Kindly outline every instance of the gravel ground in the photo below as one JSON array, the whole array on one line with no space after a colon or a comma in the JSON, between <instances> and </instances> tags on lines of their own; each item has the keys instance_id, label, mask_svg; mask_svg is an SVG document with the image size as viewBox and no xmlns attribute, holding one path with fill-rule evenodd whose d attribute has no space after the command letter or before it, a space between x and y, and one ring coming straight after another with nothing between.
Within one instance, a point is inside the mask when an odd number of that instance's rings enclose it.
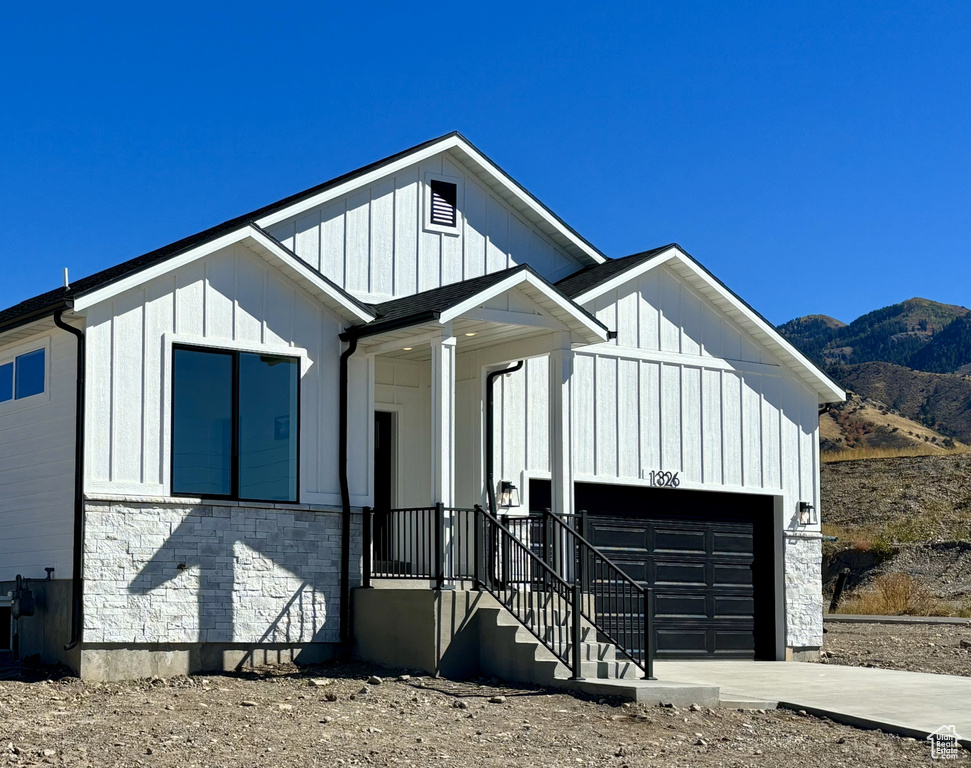
<instances>
[{"instance_id":1,"label":"gravel ground","mask_svg":"<svg viewBox=\"0 0 971 768\"><path fill-rule=\"evenodd\" d=\"M590 700L538 690L419 677L389 677L389 673L357 664L302 670L284 668L247 675L227 675L98 685L67 678L33 682L0 682L0 765L87 766L113 768L136 766L216 767L379 766L528 766L535 768L606 766L621 768L655 765L728 766L894 766L930 761L927 744L878 732L867 732L792 712L653 708ZM959 763L971 762L964 752Z\"/></svg>"},{"instance_id":2,"label":"gravel ground","mask_svg":"<svg viewBox=\"0 0 971 768\"><path fill-rule=\"evenodd\" d=\"M971 676L971 625L914 624L838 623L827 622L825 636L822 663L872 667L954 675ZM970 647L962 647L962 640Z\"/></svg>"}]
</instances>

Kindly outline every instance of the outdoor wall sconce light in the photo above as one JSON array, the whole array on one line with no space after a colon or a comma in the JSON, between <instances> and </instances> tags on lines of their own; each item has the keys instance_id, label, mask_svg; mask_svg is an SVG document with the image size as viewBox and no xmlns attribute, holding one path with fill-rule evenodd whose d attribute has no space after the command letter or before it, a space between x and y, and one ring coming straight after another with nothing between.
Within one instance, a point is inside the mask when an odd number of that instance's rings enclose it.
<instances>
[{"instance_id":1,"label":"outdoor wall sconce light","mask_svg":"<svg viewBox=\"0 0 971 768\"><path fill-rule=\"evenodd\" d=\"M800 501L798 505L798 519L799 525L804 526L813 525L818 522L815 508L810 502Z\"/></svg>"},{"instance_id":2,"label":"outdoor wall sconce light","mask_svg":"<svg viewBox=\"0 0 971 768\"><path fill-rule=\"evenodd\" d=\"M511 481L500 481L499 498L499 505L505 508L520 507L521 503L519 492L517 488Z\"/></svg>"}]
</instances>

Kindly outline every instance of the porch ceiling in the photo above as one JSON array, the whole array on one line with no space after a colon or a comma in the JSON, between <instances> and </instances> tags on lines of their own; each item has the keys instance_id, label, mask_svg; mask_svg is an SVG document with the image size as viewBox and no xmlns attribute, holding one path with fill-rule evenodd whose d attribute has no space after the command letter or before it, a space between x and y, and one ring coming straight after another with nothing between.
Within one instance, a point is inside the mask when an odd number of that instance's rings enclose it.
<instances>
[{"instance_id":1,"label":"porch ceiling","mask_svg":"<svg viewBox=\"0 0 971 768\"><path fill-rule=\"evenodd\" d=\"M557 329L546 327L512 325L493 321L460 318L452 322L458 355L501 344L547 335ZM438 321L368 338L368 344L362 344L360 350L367 354L378 354L388 357L416 361L429 361L431 357L431 341L442 337L443 324Z\"/></svg>"}]
</instances>

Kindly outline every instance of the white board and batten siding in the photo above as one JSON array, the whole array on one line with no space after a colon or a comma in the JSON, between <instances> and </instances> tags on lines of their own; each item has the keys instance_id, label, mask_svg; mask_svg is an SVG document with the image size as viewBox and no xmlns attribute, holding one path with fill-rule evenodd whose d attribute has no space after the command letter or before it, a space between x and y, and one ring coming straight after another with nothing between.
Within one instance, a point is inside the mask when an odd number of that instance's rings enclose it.
<instances>
[{"instance_id":1,"label":"white board and batten siding","mask_svg":"<svg viewBox=\"0 0 971 768\"><path fill-rule=\"evenodd\" d=\"M378 302L402 297L526 263L552 282L578 270L582 266L524 219L449 154L441 153L369 186L365 186L300 215L270 226L268 231L302 259L359 299ZM459 228L456 234L425 230L423 216L424 185L429 174L458 179Z\"/></svg>"},{"instance_id":2,"label":"white board and batten siding","mask_svg":"<svg viewBox=\"0 0 971 768\"><path fill-rule=\"evenodd\" d=\"M86 491L90 493L165 496L170 493L170 462L171 344L180 342L257 351L304 354L301 390L300 500L305 503L340 504L340 492L337 465L339 389L340 319L246 248L236 244L89 308L87 315L87 343L88 355L87 400ZM369 479L366 462L369 385L367 360L350 361L350 403L353 454L349 458L351 491L356 503L365 503Z\"/></svg>"},{"instance_id":3,"label":"white board and batten siding","mask_svg":"<svg viewBox=\"0 0 971 768\"><path fill-rule=\"evenodd\" d=\"M746 334L665 268L659 268L591 302L587 308L619 335L615 341L575 350L571 389L574 481L647 485L651 471L677 472L681 488L770 493L784 497L786 509L794 509L798 500L817 502L817 396L789 368L776 364L769 352L754 344ZM501 402L503 436L495 456L505 478L549 477L547 375L546 359L534 359L521 372L501 378L496 402Z\"/></svg>"},{"instance_id":4,"label":"white board and batten siding","mask_svg":"<svg viewBox=\"0 0 971 768\"><path fill-rule=\"evenodd\" d=\"M0 404L0 582L14 580L17 574L32 578L44 578L46 566L55 568L55 578L70 578L72 573L76 381L76 339L60 330L0 347L0 360L45 347L47 368L44 393L21 400L13 400Z\"/></svg>"}]
</instances>

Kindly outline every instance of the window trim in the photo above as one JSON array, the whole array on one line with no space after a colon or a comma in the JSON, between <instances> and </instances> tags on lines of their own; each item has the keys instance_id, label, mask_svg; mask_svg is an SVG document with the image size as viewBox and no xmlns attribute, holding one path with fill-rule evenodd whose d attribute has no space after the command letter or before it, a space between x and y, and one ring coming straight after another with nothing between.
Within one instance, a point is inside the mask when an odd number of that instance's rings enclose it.
<instances>
[{"instance_id":1,"label":"window trim","mask_svg":"<svg viewBox=\"0 0 971 768\"><path fill-rule=\"evenodd\" d=\"M52 347L50 334L42 337L20 343L0 351L0 366L10 363L14 363L13 381L14 395L11 399L0 402L0 414L23 410L50 402L51 396ZM23 398L16 398L16 357L44 349L44 386L43 391Z\"/></svg>"},{"instance_id":2,"label":"window trim","mask_svg":"<svg viewBox=\"0 0 971 768\"><path fill-rule=\"evenodd\" d=\"M183 341L174 341L168 346L169 356L169 373L166 379L169 385L168 408L168 482L170 494L173 498L195 498L207 500L233 501L242 503L299 505L301 501L302 425L302 382L306 359L304 350L293 348L280 349L276 348L253 348L203 343L187 343ZM239 374L240 358L241 354L270 355L293 359L298 367L296 399L296 467L295 500L288 500L239 497ZM175 352L180 349L189 351L232 356L231 455L230 494L207 494L176 491L174 487L174 463L175 459L174 442L175 407Z\"/></svg>"},{"instance_id":3,"label":"window trim","mask_svg":"<svg viewBox=\"0 0 971 768\"><path fill-rule=\"evenodd\" d=\"M463 232L464 219L462 212L462 205L464 198L464 180L460 177L431 172L427 172L424 176L422 196L423 200L423 227L424 231L457 236ZM454 184L456 188L455 225L451 226L432 222L432 200L431 185L432 181Z\"/></svg>"}]
</instances>

